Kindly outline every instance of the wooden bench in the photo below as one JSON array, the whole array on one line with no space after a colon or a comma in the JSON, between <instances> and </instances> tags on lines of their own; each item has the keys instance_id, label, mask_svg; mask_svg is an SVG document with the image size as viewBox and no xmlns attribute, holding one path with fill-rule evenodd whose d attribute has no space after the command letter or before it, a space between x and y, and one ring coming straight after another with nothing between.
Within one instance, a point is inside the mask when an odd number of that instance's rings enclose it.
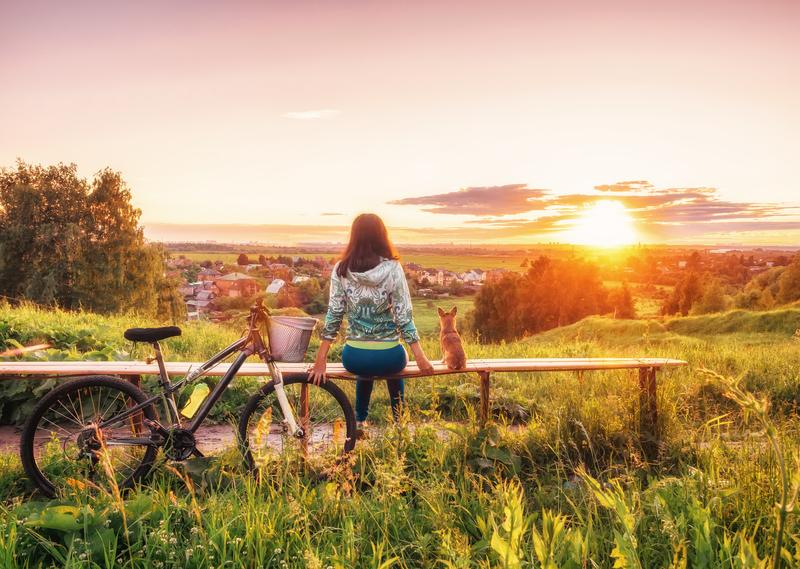
<instances>
[{"instance_id":1,"label":"wooden bench","mask_svg":"<svg viewBox=\"0 0 800 569\"><path fill-rule=\"evenodd\" d=\"M655 456L659 439L657 392L657 372L666 368L684 366L686 362L674 359L634 358L537 358L533 359L471 359L464 370L450 370L442 363L434 363L433 374L422 374L412 361L403 372L394 377L414 378L423 376L474 373L479 376L480 406L480 419L484 424L490 417L490 382L492 373L515 372L547 372L558 371L577 372L580 378L586 371L620 370L638 370L638 383L640 391L640 434L642 446L647 457L651 458ZM138 384L142 375L158 375L158 364L139 361L102 362L88 361L52 361L42 362L14 361L0 363L0 378L65 377L96 375L123 376ZM166 362L166 370L171 377L184 375L188 370L199 367L199 362ZM268 376L270 371L264 363L245 363L237 374L241 376ZM285 377L302 376L307 373L308 363L280 363L279 367ZM327 374L330 378L351 380L356 379L340 364L332 363L327 366ZM222 376L227 371L229 364L221 363L205 375Z\"/></svg>"}]
</instances>

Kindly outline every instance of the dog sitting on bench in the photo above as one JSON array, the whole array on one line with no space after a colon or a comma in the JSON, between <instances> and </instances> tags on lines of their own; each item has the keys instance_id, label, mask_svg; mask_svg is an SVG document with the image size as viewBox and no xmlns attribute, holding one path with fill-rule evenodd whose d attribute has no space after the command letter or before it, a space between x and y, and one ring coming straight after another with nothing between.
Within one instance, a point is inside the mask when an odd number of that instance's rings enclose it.
<instances>
[{"instance_id":1,"label":"dog sitting on bench","mask_svg":"<svg viewBox=\"0 0 800 569\"><path fill-rule=\"evenodd\" d=\"M456 320L457 308L455 305L449 312L445 312L442 308L438 308L438 312L440 321L440 340L444 362L449 369L454 370L466 369L466 355L459 335L456 328Z\"/></svg>"}]
</instances>

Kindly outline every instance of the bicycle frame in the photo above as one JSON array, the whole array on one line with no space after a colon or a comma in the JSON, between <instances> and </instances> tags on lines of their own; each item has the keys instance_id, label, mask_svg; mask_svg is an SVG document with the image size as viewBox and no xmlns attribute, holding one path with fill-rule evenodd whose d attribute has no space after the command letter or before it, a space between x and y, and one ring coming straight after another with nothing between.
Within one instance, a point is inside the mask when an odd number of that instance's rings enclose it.
<instances>
[{"instance_id":1,"label":"bicycle frame","mask_svg":"<svg viewBox=\"0 0 800 569\"><path fill-rule=\"evenodd\" d=\"M98 425L102 429L126 420L145 408L161 399L171 426L183 427L174 396L175 392L204 375L215 366L235 353L240 352L224 375L200 406L185 428L193 434L197 431L223 393L233 380L244 362L252 355L258 355L267 365L275 387L276 396L291 434L298 438L304 436L304 430L298 424L293 411L285 394L282 375L269 351L268 344L264 342L258 327L263 318L268 325L269 313L260 300L251 310L248 326L247 335L234 342L213 356L178 382L172 383L167 374L158 342L152 342L159 368L159 381L161 391L136 405ZM154 444L150 439L138 438L115 438L119 444ZM162 425L150 425L165 434L167 429ZM108 444L113 445L114 440L108 440Z\"/></svg>"}]
</instances>

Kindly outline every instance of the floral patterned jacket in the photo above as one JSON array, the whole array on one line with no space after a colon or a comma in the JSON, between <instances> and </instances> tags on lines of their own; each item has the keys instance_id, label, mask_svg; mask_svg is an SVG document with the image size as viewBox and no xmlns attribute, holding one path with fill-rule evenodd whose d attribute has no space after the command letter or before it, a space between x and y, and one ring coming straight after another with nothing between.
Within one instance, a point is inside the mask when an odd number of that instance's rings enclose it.
<instances>
[{"instance_id":1,"label":"floral patterned jacket","mask_svg":"<svg viewBox=\"0 0 800 569\"><path fill-rule=\"evenodd\" d=\"M408 285L402 266L397 260L383 259L376 267L364 272L348 272L345 277L340 277L337 273L338 264L334 267L331 278L328 311L320 335L324 339L332 341L336 339L340 327L345 314L348 322L347 339L354 340L391 341L401 338L408 344L419 341L419 336L412 317L412 307Z\"/></svg>"}]
</instances>

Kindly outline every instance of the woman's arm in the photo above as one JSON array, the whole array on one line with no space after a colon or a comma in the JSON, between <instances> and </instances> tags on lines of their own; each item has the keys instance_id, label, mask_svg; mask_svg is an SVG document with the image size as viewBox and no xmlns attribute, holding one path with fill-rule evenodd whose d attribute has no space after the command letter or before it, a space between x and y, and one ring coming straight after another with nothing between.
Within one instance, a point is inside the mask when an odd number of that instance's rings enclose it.
<instances>
[{"instance_id":1,"label":"woman's arm","mask_svg":"<svg viewBox=\"0 0 800 569\"><path fill-rule=\"evenodd\" d=\"M332 343L330 340L323 340L318 350L314 364L309 369L309 380L316 385L320 385L321 383L325 383L327 379L325 374L326 370L327 355Z\"/></svg>"},{"instance_id":2,"label":"woman's arm","mask_svg":"<svg viewBox=\"0 0 800 569\"><path fill-rule=\"evenodd\" d=\"M324 340L334 341L337 337L346 309L346 300L344 290L339 276L337 272L338 265L337 263L331 275L328 308L323 326L320 332L320 337Z\"/></svg>"},{"instance_id":3,"label":"woman's arm","mask_svg":"<svg viewBox=\"0 0 800 569\"><path fill-rule=\"evenodd\" d=\"M419 341L420 337L413 320L412 304L408 284L401 265L397 262L397 273L392 294L392 308L393 318L404 340L408 345L421 372L428 374L433 373L433 367L425 354Z\"/></svg>"},{"instance_id":4,"label":"woman's arm","mask_svg":"<svg viewBox=\"0 0 800 569\"><path fill-rule=\"evenodd\" d=\"M343 287L337 271L338 265L336 265L331 275L328 309L323 326L319 333L322 340L313 365L309 367L309 378L316 386L328 380L325 376L327 355L331 345L336 340L346 309L346 301Z\"/></svg>"},{"instance_id":5,"label":"woman's arm","mask_svg":"<svg viewBox=\"0 0 800 569\"><path fill-rule=\"evenodd\" d=\"M408 284L402 266L397 261L395 271L393 287L391 292L392 312L393 319L399 330L403 339L409 346L419 341L420 337L413 320L412 304Z\"/></svg>"},{"instance_id":6,"label":"woman's arm","mask_svg":"<svg viewBox=\"0 0 800 569\"><path fill-rule=\"evenodd\" d=\"M409 346L420 371L425 374L432 374L434 370L433 366L428 359L424 352L420 343L418 341L408 345Z\"/></svg>"}]
</instances>

